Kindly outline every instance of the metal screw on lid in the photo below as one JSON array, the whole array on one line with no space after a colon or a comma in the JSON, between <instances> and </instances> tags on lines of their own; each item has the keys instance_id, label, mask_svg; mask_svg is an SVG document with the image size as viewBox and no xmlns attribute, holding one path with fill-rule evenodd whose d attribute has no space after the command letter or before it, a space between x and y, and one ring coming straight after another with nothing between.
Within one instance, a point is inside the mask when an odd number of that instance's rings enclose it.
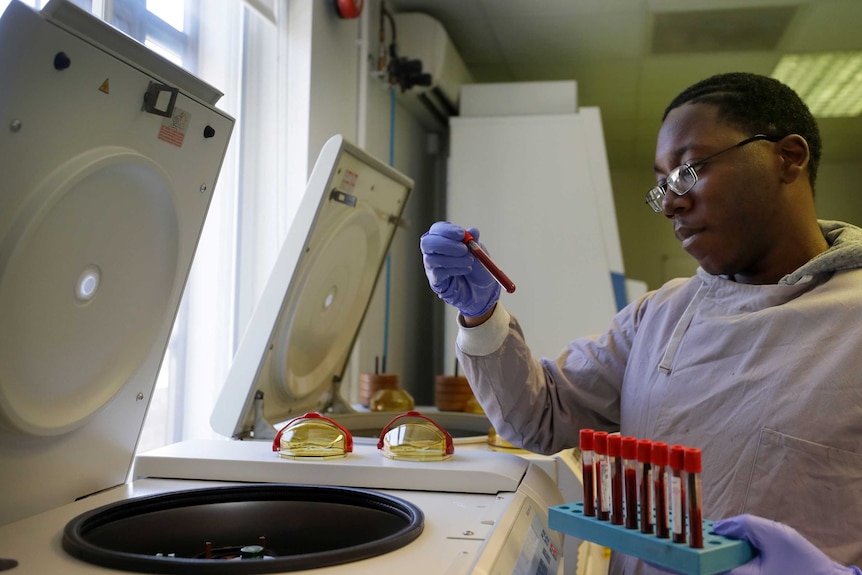
<instances>
[{"instance_id":1,"label":"metal screw on lid","mask_svg":"<svg viewBox=\"0 0 862 575\"><path fill-rule=\"evenodd\" d=\"M249 545L241 548L240 550L241 558L243 559L247 559L264 558L264 548L259 545Z\"/></svg>"}]
</instances>

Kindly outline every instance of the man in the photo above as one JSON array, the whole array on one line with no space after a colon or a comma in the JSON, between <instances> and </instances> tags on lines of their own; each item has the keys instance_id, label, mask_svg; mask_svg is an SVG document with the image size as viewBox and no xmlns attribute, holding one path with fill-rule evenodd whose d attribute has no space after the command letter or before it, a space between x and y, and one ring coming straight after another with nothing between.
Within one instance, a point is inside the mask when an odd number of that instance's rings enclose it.
<instances>
[{"instance_id":1,"label":"man","mask_svg":"<svg viewBox=\"0 0 862 575\"><path fill-rule=\"evenodd\" d=\"M463 227L439 221L420 239L428 282L444 301L460 309L457 355L481 405L502 437L514 444L543 454L577 446L579 428L592 428L701 448L704 458L702 474L704 517L717 520L748 512L789 524L834 560L844 563L862 563L862 383L862 336L862 229L842 223L816 220L814 190L821 147L817 123L795 93L779 82L763 76L738 73L713 76L686 89L667 107L658 136L655 169L658 185L647 193L647 204L668 219L683 247L701 266L693 278L672 280L618 312L606 333L572 341L557 359L533 359L517 320L499 303L500 288L462 245ZM629 556L613 555L611 573L648 573L655 569Z\"/></svg>"}]
</instances>

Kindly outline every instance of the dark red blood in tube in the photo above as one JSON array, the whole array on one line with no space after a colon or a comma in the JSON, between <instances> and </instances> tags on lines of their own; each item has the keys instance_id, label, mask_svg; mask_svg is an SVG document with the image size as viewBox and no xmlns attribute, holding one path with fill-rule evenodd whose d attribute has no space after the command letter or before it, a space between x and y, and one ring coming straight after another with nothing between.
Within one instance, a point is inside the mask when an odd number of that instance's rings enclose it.
<instances>
[{"instance_id":1,"label":"dark red blood in tube","mask_svg":"<svg viewBox=\"0 0 862 575\"><path fill-rule=\"evenodd\" d=\"M702 455L700 449L688 448L685 451L684 461L688 484L689 526L690 539L689 544L691 548L703 548L704 544L703 540L702 489L701 475L702 465Z\"/></svg>"},{"instance_id":2,"label":"dark red blood in tube","mask_svg":"<svg viewBox=\"0 0 862 575\"><path fill-rule=\"evenodd\" d=\"M594 436L595 460L594 464L595 470L595 482L597 509L597 519L605 521L610 520L610 473L608 468L607 445L608 432L596 432Z\"/></svg>"},{"instance_id":3,"label":"dark red blood in tube","mask_svg":"<svg viewBox=\"0 0 862 575\"><path fill-rule=\"evenodd\" d=\"M516 288L515 284L508 277L493 261L490 257L475 240L471 233L465 230L465 236L463 241L467 246L469 250L483 265L508 293L513 293Z\"/></svg>"},{"instance_id":4,"label":"dark red blood in tube","mask_svg":"<svg viewBox=\"0 0 862 575\"><path fill-rule=\"evenodd\" d=\"M651 457L652 441L645 439L638 440L638 468L639 482L640 532L647 534L652 534L654 530L653 527L652 474L651 467Z\"/></svg>"},{"instance_id":5,"label":"dark red blood in tube","mask_svg":"<svg viewBox=\"0 0 862 575\"><path fill-rule=\"evenodd\" d=\"M657 537L662 538L669 538L668 510L667 491L667 479L668 447L666 443L662 442L654 442L652 449L652 460L654 483L655 513L655 532Z\"/></svg>"},{"instance_id":6,"label":"dark red blood in tube","mask_svg":"<svg viewBox=\"0 0 862 575\"><path fill-rule=\"evenodd\" d=\"M579 444L582 456L582 474L584 511L584 515L590 517L595 516L596 512L595 505L595 495L593 455L594 443L594 430L590 429L580 429Z\"/></svg>"},{"instance_id":7,"label":"dark red blood in tube","mask_svg":"<svg viewBox=\"0 0 862 575\"><path fill-rule=\"evenodd\" d=\"M637 439L634 437L622 437L622 455L624 471L625 513L625 526L629 529L638 529L638 510L637 465Z\"/></svg>"}]
</instances>

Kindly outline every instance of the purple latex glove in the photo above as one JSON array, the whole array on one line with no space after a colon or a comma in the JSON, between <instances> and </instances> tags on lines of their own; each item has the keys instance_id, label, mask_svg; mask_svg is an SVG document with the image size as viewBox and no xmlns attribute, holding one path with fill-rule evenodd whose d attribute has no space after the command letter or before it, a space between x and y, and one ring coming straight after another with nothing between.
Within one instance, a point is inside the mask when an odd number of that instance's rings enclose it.
<instances>
[{"instance_id":1,"label":"purple latex glove","mask_svg":"<svg viewBox=\"0 0 862 575\"><path fill-rule=\"evenodd\" d=\"M463 241L465 234L465 228L448 222L437 222L420 238L420 244L425 272L431 287L444 302L455 307L466 317L474 317L483 315L493 307L499 298L501 290L500 285L481 263L470 253ZM478 242L479 232L475 228L470 228L470 232Z\"/></svg>"},{"instance_id":2,"label":"purple latex glove","mask_svg":"<svg viewBox=\"0 0 862 575\"><path fill-rule=\"evenodd\" d=\"M862 575L862 571L855 567L845 567L833 561L795 530L787 525L760 517L746 514L715 522L713 528L714 533L730 538L747 540L760 554L744 565L727 572L726 575Z\"/></svg>"}]
</instances>

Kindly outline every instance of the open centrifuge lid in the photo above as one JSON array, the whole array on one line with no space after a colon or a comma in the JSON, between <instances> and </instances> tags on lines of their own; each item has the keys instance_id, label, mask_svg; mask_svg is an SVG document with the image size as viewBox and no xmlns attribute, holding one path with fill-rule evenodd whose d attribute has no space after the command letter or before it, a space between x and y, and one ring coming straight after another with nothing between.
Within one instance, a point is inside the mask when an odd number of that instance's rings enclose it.
<instances>
[{"instance_id":1,"label":"open centrifuge lid","mask_svg":"<svg viewBox=\"0 0 862 575\"><path fill-rule=\"evenodd\" d=\"M410 179L337 136L325 143L315 164L304 195L263 292L238 349L210 420L214 430L228 437L246 437L254 432L256 395L263 394L261 420L271 425L310 411L323 411L338 403L337 409L350 410L339 395L340 382L391 242L413 183Z\"/></svg>"},{"instance_id":2,"label":"open centrifuge lid","mask_svg":"<svg viewBox=\"0 0 862 575\"><path fill-rule=\"evenodd\" d=\"M40 14L18 2L11 2L0 21L0 228L0 522L10 521L125 482L233 125L233 119L211 107L220 93L69 2L52 0Z\"/></svg>"}]
</instances>

